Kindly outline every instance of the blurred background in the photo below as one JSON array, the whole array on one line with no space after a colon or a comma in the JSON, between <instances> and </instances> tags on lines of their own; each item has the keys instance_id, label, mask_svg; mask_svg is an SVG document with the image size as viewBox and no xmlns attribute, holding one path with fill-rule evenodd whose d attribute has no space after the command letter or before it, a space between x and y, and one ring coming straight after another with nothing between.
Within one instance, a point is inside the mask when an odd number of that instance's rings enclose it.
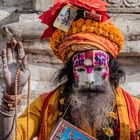
<instances>
[{"instance_id":1,"label":"blurred background","mask_svg":"<svg viewBox=\"0 0 140 140\"><path fill-rule=\"evenodd\" d=\"M21 39L24 45L26 53L28 56L29 67L31 71L31 100L35 99L38 96L42 93L48 92L56 87L58 85L54 85L51 79L54 77L54 73L63 66L62 65L61 61L56 58L53 54L49 46L49 39L45 41L40 41L40 37L43 32L47 27L47 26L40 23L39 16L42 12L47 10L53 4L53 0L0 0L0 52L6 45L9 35L15 36ZM125 35L125 47L118 57L118 61L126 72L126 81L122 85L129 93L134 95L140 97L140 0L105 0L110 3L110 7L108 9L110 15L115 24L122 30ZM23 111L26 106L27 87L26 85L22 99L22 104L21 108L20 113ZM3 79L2 78L2 70L1 57L0 60L0 96L2 96Z\"/></svg>"}]
</instances>

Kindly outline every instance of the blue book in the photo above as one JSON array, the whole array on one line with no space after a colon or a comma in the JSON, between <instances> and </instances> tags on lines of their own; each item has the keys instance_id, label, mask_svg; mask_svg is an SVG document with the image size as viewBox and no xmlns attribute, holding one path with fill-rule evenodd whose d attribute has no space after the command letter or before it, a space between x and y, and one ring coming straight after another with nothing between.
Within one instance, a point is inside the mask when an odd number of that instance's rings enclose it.
<instances>
[{"instance_id":1,"label":"blue book","mask_svg":"<svg viewBox=\"0 0 140 140\"><path fill-rule=\"evenodd\" d=\"M50 138L47 140L98 140L80 129L71 124L63 119L60 119L54 130L51 134Z\"/></svg>"}]
</instances>

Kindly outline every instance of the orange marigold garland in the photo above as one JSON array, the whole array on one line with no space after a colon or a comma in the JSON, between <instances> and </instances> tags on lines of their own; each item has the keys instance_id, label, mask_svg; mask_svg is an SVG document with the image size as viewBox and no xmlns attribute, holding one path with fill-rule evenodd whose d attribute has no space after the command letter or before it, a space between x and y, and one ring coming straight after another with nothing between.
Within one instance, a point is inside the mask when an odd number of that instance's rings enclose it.
<instances>
[{"instance_id":1,"label":"orange marigold garland","mask_svg":"<svg viewBox=\"0 0 140 140\"><path fill-rule=\"evenodd\" d=\"M118 28L113 24L109 21L103 22L98 22L91 19L85 19L81 18L76 21L73 21L73 22L68 32L61 31L60 29L57 29L53 34L51 38L51 47L53 50L55 55L59 58L60 58L59 54L58 53L58 48L60 44L61 44L63 39L68 36L81 32L91 33L95 33L95 34L103 37L109 39L109 40L117 45L120 51L123 47L124 43L124 36L122 32L121 32L119 28Z\"/></svg>"}]
</instances>

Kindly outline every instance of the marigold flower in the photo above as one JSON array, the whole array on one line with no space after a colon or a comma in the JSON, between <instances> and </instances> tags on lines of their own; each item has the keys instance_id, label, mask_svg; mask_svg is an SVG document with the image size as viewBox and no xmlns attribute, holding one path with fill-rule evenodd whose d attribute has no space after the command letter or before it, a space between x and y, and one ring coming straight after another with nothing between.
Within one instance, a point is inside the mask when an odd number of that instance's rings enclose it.
<instances>
[{"instance_id":1,"label":"marigold flower","mask_svg":"<svg viewBox=\"0 0 140 140\"><path fill-rule=\"evenodd\" d=\"M95 29L92 25L89 30L91 30L88 32L94 32L94 28Z\"/></svg>"},{"instance_id":2,"label":"marigold flower","mask_svg":"<svg viewBox=\"0 0 140 140\"><path fill-rule=\"evenodd\" d=\"M87 32L91 32L92 33L94 29L94 27L90 25L88 25L87 28Z\"/></svg>"},{"instance_id":3,"label":"marigold flower","mask_svg":"<svg viewBox=\"0 0 140 140\"><path fill-rule=\"evenodd\" d=\"M94 26L98 27L98 22L94 21Z\"/></svg>"},{"instance_id":4,"label":"marigold flower","mask_svg":"<svg viewBox=\"0 0 140 140\"><path fill-rule=\"evenodd\" d=\"M82 27L82 32L86 32L87 28L88 27L84 24Z\"/></svg>"},{"instance_id":5,"label":"marigold flower","mask_svg":"<svg viewBox=\"0 0 140 140\"><path fill-rule=\"evenodd\" d=\"M115 120L117 119L117 117L116 113L115 113L111 111L109 114L110 117Z\"/></svg>"},{"instance_id":6,"label":"marigold flower","mask_svg":"<svg viewBox=\"0 0 140 140\"><path fill-rule=\"evenodd\" d=\"M103 30L101 29L99 29L99 34L103 34Z\"/></svg>"},{"instance_id":7,"label":"marigold flower","mask_svg":"<svg viewBox=\"0 0 140 140\"><path fill-rule=\"evenodd\" d=\"M88 25L92 23L92 19L87 19L85 22L86 25Z\"/></svg>"},{"instance_id":8,"label":"marigold flower","mask_svg":"<svg viewBox=\"0 0 140 140\"><path fill-rule=\"evenodd\" d=\"M113 130L111 128L107 127L103 128L103 130L104 134L108 136L109 137L113 137L114 135Z\"/></svg>"},{"instance_id":9,"label":"marigold flower","mask_svg":"<svg viewBox=\"0 0 140 140\"><path fill-rule=\"evenodd\" d=\"M74 27L73 30L73 34L76 34L78 32L77 27Z\"/></svg>"},{"instance_id":10,"label":"marigold flower","mask_svg":"<svg viewBox=\"0 0 140 140\"><path fill-rule=\"evenodd\" d=\"M64 104L64 98L61 98L63 99L59 99L61 100L59 101L61 105Z\"/></svg>"},{"instance_id":11,"label":"marigold flower","mask_svg":"<svg viewBox=\"0 0 140 140\"><path fill-rule=\"evenodd\" d=\"M105 25L101 28L105 31L108 31L109 29L107 25Z\"/></svg>"},{"instance_id":12,"label":"marigold flower","mask_svg":"<svg viewBox=\"0 0 140 140\"><path fill-rule=\"evenodd\" d=\"M77 20L77 27L81 27L84 23L86 21L82 18L81 18Z\"/></svg>"},{"instance_id":13,"label":"marigold flower","mask_svg":"<svg viewBox=\"0 0 140 140\"><path fill-rule=\"evenodd\" d=\"M112 40L114 40L114 37L112 33L110 36L111 41Z\"/></svg>"},{"instance_id":14,"label":"marigold flower","mask_svg":"<svg viewBox=\"0 0 140 140\"><path fill-rule=\"evenodd\" d=\"M108 32L104 31L103 30L103 34L106 38L108 36Z\"/></svg>"}]
</instances>

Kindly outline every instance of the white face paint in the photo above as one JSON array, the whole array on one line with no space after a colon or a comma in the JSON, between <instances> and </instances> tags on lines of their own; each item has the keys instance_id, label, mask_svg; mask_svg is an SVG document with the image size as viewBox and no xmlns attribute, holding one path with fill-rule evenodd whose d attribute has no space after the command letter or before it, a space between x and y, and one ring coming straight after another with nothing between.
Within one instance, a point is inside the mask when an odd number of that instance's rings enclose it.
<instances>
[{"instance_id":1,"label":"white face paint","mask_svg":"<svg viewBox=\"0 0 140 140\"><path fill-rule=\"evenodd\" d=\"M73 58L73 63L74 69L73 69L75 80L78 86L79 87L83 87L92 84L92 86L102 86L106 79L107 81L109 74L109 69L108 64L109 62L109 58L108 54L100 50L91 50L89 51L76 54Z\"/></svg>"}]
</instances>

